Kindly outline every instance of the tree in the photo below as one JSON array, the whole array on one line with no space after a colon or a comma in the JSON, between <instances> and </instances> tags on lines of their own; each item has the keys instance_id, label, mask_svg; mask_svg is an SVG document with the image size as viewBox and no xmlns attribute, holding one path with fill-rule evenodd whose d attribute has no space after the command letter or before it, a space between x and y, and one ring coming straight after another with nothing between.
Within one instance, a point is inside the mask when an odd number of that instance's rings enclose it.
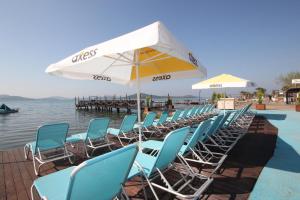
<instances>
[{"instance_id":1,"label":"tree","mask_svg":"<svg viewBox=\"0 0 300 200\"><path fill-rule=\"evenodd\" d=\"M261 94L265 95L266 89L261 87L257 87L259 88L256 88L256 93L263 93Z\"/></svg>"},{"instance_id":2,"label":"tree","mask_svg":"<svg viewBox=\"0 0 300 200\"><path fill-rule=\"evenodd\" d=\"M211 98L213 103L216 102L217 96L217 95L214 91Z\"/></svg>"},{"instance_id":3,"label":"tree","mask_svg":"<svg viewBox=\"0 0 300 200\"><path fill-rule=\"evenodd\" d=\"M267 89L259 87L257 88L256 89L256 94L258 99L258 103L261 104L262 104L263 100L266 90Z\"/></svg>"},{"instance_id":4,"label":"tree","mask_svg":"<svg viewBox=\"0 0 300 200\"><path fill-rule=\"evenodd\" d=\"M300 71L293 71L295 72L291 72L284 74L280 75L277 79L277 81L280 85L281 84L283 90L285 90L292 86L292 79L300 79Z\"/></svg>"}]
</instances>

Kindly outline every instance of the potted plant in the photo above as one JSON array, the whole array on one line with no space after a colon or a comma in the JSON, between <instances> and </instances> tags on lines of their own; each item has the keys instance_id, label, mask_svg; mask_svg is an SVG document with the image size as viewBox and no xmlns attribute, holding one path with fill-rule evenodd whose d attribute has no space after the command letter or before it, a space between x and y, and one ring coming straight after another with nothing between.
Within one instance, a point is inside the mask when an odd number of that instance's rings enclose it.
<instances>
[{"instance_id":1,"label":"potted plant","mask_svg":"<svg viewBox=\"0 0 300 200\"><path fill-rule=\"evenodd\" d=\"M298 92L297 95L297 100L295 108L296 112L300 112L300 92Z\"/></svg>"},{"instance_id":2,"label":"potted plant","mask_svg":"<svg viewBox=\"0 0 300 200\"><path fill-rule=\"evenodd\" d=\"M257 89L256 95L257 93L258 103L256 105L256 110L264 110L266 109L266 105L264 103L263 105L263 100L265 93L265 89L263 88L257 88L256 91Z\"/></svg>"}]
</instances>

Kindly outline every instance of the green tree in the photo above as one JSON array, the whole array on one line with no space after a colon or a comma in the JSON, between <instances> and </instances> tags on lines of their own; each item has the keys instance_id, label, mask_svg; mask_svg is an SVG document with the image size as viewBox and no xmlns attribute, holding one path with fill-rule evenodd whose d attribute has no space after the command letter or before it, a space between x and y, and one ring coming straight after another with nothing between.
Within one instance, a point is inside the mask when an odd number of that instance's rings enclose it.
<instances>
[{"instance_id":1,"label":"green tree","mask_svg":"<svg viewBox=\"0 0 300 200\"><path fill-rule=\"evenodd\" d=\"M258 99L258 103L261 104L263 103L263 100L266 90L267 89L259 87L257 88L256 89L256 95Z\"/></svg>"},{"instance_id":2,"label":"green tree","mask_svg":"<svg viewBox=\"0 0 300 200\"><path fill-rule=\"evenodd\" d=\"M293 71L295 72L291 72L284 74L280 75L277 79L277 81L280 85L281 84L283 90L285 90L290 87L292 86L292 79L300 79L300 71Z\"/></svg>"},{"instance_id":3,"label":"green tree","mask_svg":"<svg viewBox=\"0 0 300 200\"><path fill-rule=\"evenodd\" d=\"M261 87L257 87L259 88L256 88L256 93L262 93L264 96L266 92L266 89Z\"/></svg>"}]
</instances>

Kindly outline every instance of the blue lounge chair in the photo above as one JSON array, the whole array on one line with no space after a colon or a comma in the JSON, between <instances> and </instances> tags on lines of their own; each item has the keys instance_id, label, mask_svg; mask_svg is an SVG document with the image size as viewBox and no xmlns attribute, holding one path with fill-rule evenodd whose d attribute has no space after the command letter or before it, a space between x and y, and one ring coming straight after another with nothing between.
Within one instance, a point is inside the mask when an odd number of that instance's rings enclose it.
<instances>
[{"instance_id":1,"label":"blue lounge chair","mask_svg":"<svg viewBox=\"0 0 300 200\"><path fill-rule=\"evenodd\" d=\"M72 164L71 156L73 156L73 154L67 150L65 144L68 131L70 125L66 123L59 123L57 124L50 124L42 126L38 129L36 136L36 141L28 143L24 146L24 152L26 160L30 151L31 152L35 174L39 176L39 172L42 165L46 163L68 158L71 164ZM36 167L36 160L39 163Z\"/></svg>"},{"instance_id":2,"label":"blue lounge chair","mask_svg":"<svg viewBox=\"0 0 300 200\"><path fill-rule=\"evenodd\" d=\"M109 128L107 132L113 135L118 138L119 141L122 146L125 146L122 141L122 139L128 140L130 142L134 140L137 140L138 136L138 135L134 130L134 126L137 120L137 115L133 114L131 115L127 115L124 117L119 129L113 128Z\"/></svg>"},{"instance_id":3,"label":"blue lounge chair","mask_svg":"<svg viewBox=\"0 0 300 200\"><path fill-rule=\"evenodd\" d=\"M136 145L133 144L86 161L77 166L70 167L65 169L39 178L34 181L31 190L31 195L33 200L33 189L35 188L41 198L49 200L74 200L93 199L110 200L122 195L123 187L136 156L138 150Z\"/></svg>"},{"instance_id":4,"label":"blue lounge chair","mask_svg":"<svg viewBox=\"0 0 300 200\"><path fill-rule=\"evenodd\" d=\"M213 179L201 176L202 177L196 176L187 169L184 174L177 171L181 176L182 178L172 185L168 180L164 173L169 170L175 169L173 163L183 144L186 138L189 131L189 127L184 127L171 132L166 136L158 153L156 157L142 152L138 152L135 162L129 174L128 178L130 179L136 176L142 176L147 182L156 200L160 199L154 189L155 188L159 189L172 194L181 199L195 199L200 197L200 196L206 189L209 186ZM204 184L200 188L196 189L190 185L195 178L199 178L203 180ZM196 191L192 194L183 194L182 191L187 188ZM162 185L153 181L157 178L159 178L163 181Z\"/></svg>"},{"instance_id":5,"label":"blue lounge chair","mask_svg":"<svg viewBox=\"0 0 300 200\"><path fill-rule=\"evenodd\" d=\"M217 127L223 116L218 117L220 118L213 121L209 119L203 122L199 126L196 130L195 132L196 132L193 136L188 143L188 144L183 146L182 149L179 154L180 159L182 163L188 166L192 171L192 168L189 163L190 162L197 163L203 165L203 166L208 165L212 167L211 172L209 176L211 177L220 167L223 163L227 157L227 154L212 151L205 145L205 141L207 141L209 132L213 129L216 129L213 127ZM201 133L197 139L197 136L197 131Z\"/></svg>"},{"instance_id":6,"label":"blue lounge chair","mask_svg":"<svg viewBox=\"0 0 300 200\"><path fill-rule=\"evenodd\" d=\"M224 115L219 115L215 120L214 126L213 126L208 130L207 135L206 141L204 142L206 147L211 147L216 148L220 150L225 154L227 155L228 153L235 145L240 138L239 137L232 140L225 138L225 139L219 134L220 132L219 131L223 126L227 120L231 113L229 112L228 112Z\"/></svg>"},{"instance_id":7,"label":"blue lounge chair","mask_svg":"<svg viewBox=\"0 0 300 200\"><path fill-rule=\"evenodd\" d=\"M206 120L198 125L198 126L186 143L181 148L178 154L180 162L185 165L194 173L197 174L192 168L188 162L189 161L203 165L208 165L214 168L213 169L209 176L211 176L217 171L224 161L226 159L227 155L222 154L215 152L210 151L210 150L204 146L206 145L202 142L207 138L207 132L213 124L210 120ZM157 150L158 152L162 148L163 143L160 141L153 140L149 140L142 143L142 148L146 150L150 150L150 155L155 155ZM218 120L213 123L218 123Z\"/></svg>"},{"instance_id":8,"label":"blue lounge chair","mask_svg":"<svg viewBox=\"0 0 300 200\"><path fill-rule=\"evenodd\" d=\"M107 130L110 122L109 118L96 118L91 120L88 127L87 132L78 134L75 134L67 138L67 142L73 143L75 142L79 142L79 141L83 142L85 150L87 157L89 157L93 155L94 151L100 148L108 147L111 151L111 145L115 144L114 143L109 141L107 135ZM89 155L88 150L88 149L92 149L92 151Z\"/></svg>"},{"instance_id":9,"label":"blue lounge chair","mask_svg":"<svg viewBox=\"0 0 300 200\"><path fill-rule=\"evenodd\" d=\"M144 133L149 133L151 137L152 135L155 131L154 129L153 131L154 126L153 125L156 117L156 113L154 112L148 112L144 120L141 124L141 129L144 137L146 137ZM134 128L138 128L139 125L137 124L135 124Z\"/></svg>"},{"instance_id":10,"label":"blue lounge chair","mask_svg":"<svg viewBox=\"0 0 300 200\"><path fill-rule=\"evenodd\" d=\"M162 129L167 129L169 128L164 126L164 125L167 121L169 115L167 111L163 111L161 114L159 119L154 121L153 125L156 129L160 131Z\"/></svg>"},{"instance_id":11,"label":"blue lounge chair","mask_svg":"<svg viewBox=\"0 0 300 200\"><path fill-rule=\"evenodd\" d=\"M177 121L179 120L180 116L183 111L180 110L176 110L174 114L173 113L172 117L168 118L167 121L164 126L170 128L168 129L173 129L179 126L180 125Z\"/></svg>"}]
</instances>

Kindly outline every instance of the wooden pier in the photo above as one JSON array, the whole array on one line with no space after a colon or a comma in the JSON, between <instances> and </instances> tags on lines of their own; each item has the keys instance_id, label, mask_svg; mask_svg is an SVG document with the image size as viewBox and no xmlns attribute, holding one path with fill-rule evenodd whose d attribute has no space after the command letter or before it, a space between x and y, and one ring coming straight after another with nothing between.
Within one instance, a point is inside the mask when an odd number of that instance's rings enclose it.
<instances>
[{"instance_id":1,"label":"wooden pier","mask_svg":"<svg viewBox=\"0 0 300 200\"><path fill-rule=\"evenodd\" d=\"M127 111L125 112L130 113L132 109L137 109L137 100L127 99L129 98L123 97L125 98L120 97L119 99L114 98L112 99L108 99L104 97L91 96L86 98L85 97L79 98L80 97L75 97L75 106L77 110L92 110L104 112L111 112L115 111L119 113L122 110ZM154 109L161 109L165 107L164 102L154 102L154 100L151 104L151 108ZM141 109L142 111L146 107L145 100L141 100Z\"/></svg>"},{"instance_id":2,"label":"wooden pier","mask_svg":"<svg viewBox=\"0 0 300 200\"><path fill-rule=\"evenodd\" d=\"M238 143L231 152L229 156L222 166L220 173L214 176L214 180L212 184L205 193L204 199L209 200L246 200L251 192L261 171L272 155L276 144L277 129L264 118L258 117L254 119L248 133ZM17 148L6 151L0 151L0 200L30 200L30 188L33 182L38 177L34 175L32 160L24 160L24 154L22 148ZM140 184L138 180L132 180L127 182L125 189L132 199L143 199L143 192ZM42 167L41 176L55 172L70 166L67 161L56 161L58 162L48 164ZM72 149L70 146L70 150L74 151L76 158L75 166L79 164L85 159L82 147ZM160 199L172 199L174 198L161 191L159 194ZM109 150L97 151L95 155L100 155ZM147 186L146 190L150 197L152 200L150 189ZM115 149L120 147L116 141ZM203 173L210 169L203 169ZM35 199L39 199L35 192Z\"/></svg>"}]
</instances>

